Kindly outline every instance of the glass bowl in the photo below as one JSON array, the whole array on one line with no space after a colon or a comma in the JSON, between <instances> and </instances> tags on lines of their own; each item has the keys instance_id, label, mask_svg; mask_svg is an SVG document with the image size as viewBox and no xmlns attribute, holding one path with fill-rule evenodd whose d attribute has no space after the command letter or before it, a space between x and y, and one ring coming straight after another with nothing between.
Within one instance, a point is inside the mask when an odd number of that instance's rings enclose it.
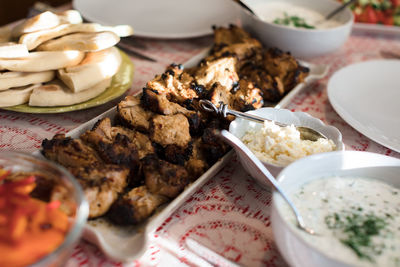
<instances>
[{"instance_id":1,"label":"glass bowl","mask_svg":"<svg viewBox=\"0 0 400 267\"><path fill-rule=\"evenodd\" d=\"M63 191L63 198L61 202L61 206L67 202L69 210L73 215L68 217L69 228L61 244L49 254L31 263L34 267L43 266L63 266L69 257L72 250L81 237L82 231L88 216L89 207L82 190L79 184L73 176L64 168L51 162L28 154L17 152L0 152L0 167L12 173L21 172L28 172L42 175L51 181L56 182L57 186ZM37 182L36 189L41 184Z\"/></svg>"}]
</instances>

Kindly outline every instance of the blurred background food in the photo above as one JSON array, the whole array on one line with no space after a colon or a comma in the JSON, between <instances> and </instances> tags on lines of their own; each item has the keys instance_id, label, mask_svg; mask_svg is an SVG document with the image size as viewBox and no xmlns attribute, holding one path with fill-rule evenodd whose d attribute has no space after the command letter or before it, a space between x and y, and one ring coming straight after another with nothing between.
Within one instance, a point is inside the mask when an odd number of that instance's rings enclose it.
<instances>
[{"instance_id":1,"label":"blurred background food","mask_svg":"<svg viewBox=\"0 0 400 267\"><path fill-rule=\"evenodd\" d=\"M392 25L396 26L400 26L400 0L358 0L356 3L351 5L350 7L353 12L355 16L355 22L377 24ZM339 0L342 2L347 2L350 0Z\"/></svg>"}]
</instances>

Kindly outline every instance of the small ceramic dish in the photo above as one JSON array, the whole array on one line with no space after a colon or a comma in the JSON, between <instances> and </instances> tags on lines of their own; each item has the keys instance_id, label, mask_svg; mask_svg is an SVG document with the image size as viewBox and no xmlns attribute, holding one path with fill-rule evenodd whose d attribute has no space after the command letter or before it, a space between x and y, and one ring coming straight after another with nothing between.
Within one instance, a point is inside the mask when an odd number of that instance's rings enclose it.
<instances>
[{"instance_id":1,"label":"small ceramic dish","mask_svg":"<svg viewBox=\"0 0 400 267\"><path fill-rule=\"evenodd\" d=\"M350 9L346 9L333 17L337 21L341 24L333 28L319 29L315 29L295 28L264 21L260 18L255 16L245 9L241 9L241 19L244 28L254 35L258 36L262 43L268 47L277 47L285 52L289 52L297 58L306 59L330 53L340 48L348 38L352 29L354 17ZM261 5L265 5L276 2L287 3L318 12L322 15L326 15L342 4L337 1L331 0L241 0L257 14L260 12Z\"/></svg>"},{"instance_id":2,"label":"small ceramic dish","mask_svg":"<svg viewBox=\"0 0 400 267\"><path fill-rule=\"evenodd\" d=\"M325 124L320 120L304 112L293 112L287 109L265 108L262 108L245 113L253 114L268 119L288 124L292 124L296 126L305 126L320 132L334 143L338 151L344 150L344 145L342 141L342 136L340 132L337 128ZM263 124L243 119L237 118L230 123L229 130L231 133L240 139L244 136L246 132L250 130L255 131L262 128ZM263 177L258 177L258 173L254 173L254 170L248 166L247 162L240 157L240 153L238 153L242 164L247 171L263 186L268 187L268 184ZM285 166L280 166L268 162L262 161L269 171L276 177Z\"/></svg>"},{"instance_id":3,"label":"small ceramic dish","mask_svg":"<svg viewBox=\"0 0 400 267\"><path fill-rule=\"evenodd\" d=\"M282 171L277 178L280 188L293 200L293 193L298 192L305 184L319 179L328 178L334 176L339 176L350 179L360 177L383 182L395 188L400 189L400 183L399 175L400 167L400 160L396 158L374 153L358 151L333 151L335 152L322 153L309 156L301 159L291 164ZM369 261L364 258L357 257L356 253L346 247L342 248L349 254L344 254L342 250L338 250L337 246L344 245L339 241L329 240L330 249L326 252L321 251L325 244L319 244L315 238L312 242L305 239L309 237L316 238L323 238L325 234L314 236L310 236L298 230L291 220L284 216L287 206L284 200L276 191L273 196L271 215L272 227L274 238L280 252L290 266L297 267L303 266L312 267L317 267L321 266L328 267L371 266L387 266L389 265L374 263ZM336 182L338 188L332 187L327 187L323 192L319 192L319 196L327 196L331 191L333 197L335 190L341 190L340 183ZM343 202L351 208L354 203ZM318 197L314 196L313 201L318 201ZM344 260L339 260L337 256L341 256ZM364 195L362 201L367 203ZM324 202L333 201L332 199L328 199ZM307 216L311 213L302 215ZM378 200L384 197L382 195Z\"/></svg>"}]
</instances>

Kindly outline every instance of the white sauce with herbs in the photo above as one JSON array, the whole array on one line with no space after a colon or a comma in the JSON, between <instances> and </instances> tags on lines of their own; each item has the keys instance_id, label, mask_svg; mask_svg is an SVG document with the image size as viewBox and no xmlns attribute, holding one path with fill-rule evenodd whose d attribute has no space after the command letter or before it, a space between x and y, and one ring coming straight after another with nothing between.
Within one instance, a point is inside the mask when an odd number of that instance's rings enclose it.
<instances>
[{"instance_id":1,"label":"white sauce with herbs","mask_svg":"<svg viewBox=\"0 0 400 267\"><path fill-rule=\"evenodd\" d=\"M264 2L260 1L259 3L254 5L253 9L258 16L265 21L273 23L279 19L281 26L284 18L289 18L290 24L286 26L297 28L307 28L300 26L296 27L293 22L296 21L295 17L297 17L304 20L306 24L310 26L315 27L315 29L322 29L333 28L341 25L341 23L333 19L325 20L323 15L313 10L303 7L298 6L290 3L278 1L274 2Z\"/></svg>"},{"instance_id":2,"label":"white sauce with herbs","mask_svg":"<svg viewBox=\"0 0 400 267\"><path fill-rule=\"evenodd\" d=\"M307 225L316 231L318 235L312 236L296 228L296 222L293 214L289 207L285 205L281 214L288 221L292 223L294 229L311 245L331 257L356 266L400 266L400 190L380 181L371 179L354 177L328 177L314 180L304 185L290 197L304 218Z\"/></svg>"}]
</instances>

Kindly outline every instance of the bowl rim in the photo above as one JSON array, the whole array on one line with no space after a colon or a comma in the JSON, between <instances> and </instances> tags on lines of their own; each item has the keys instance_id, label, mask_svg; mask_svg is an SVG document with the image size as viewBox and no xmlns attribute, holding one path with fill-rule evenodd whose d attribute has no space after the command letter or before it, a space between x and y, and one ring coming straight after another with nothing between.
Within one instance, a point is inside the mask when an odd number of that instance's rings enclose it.
<instances>
[{"instance_id":1,"label":"bowl rim","mask_svg":"<svg viewBox=\"0 0 400 267\"><path fill-rule=\"evenodd\" d=\"M339 151L344 151L345 149L345 145L343 142L343 138L342 134L339 129L334 126L330 125L327 124L320 119L313 116L306 112L298 111L291 111L290 109L282 108L267 107L263 107L255 110L251 110L244 112L247 113L254 114L260 116L260 114L256 114L259 112L265 110L280 110L277 112L283 112L287 113L289 112L295 116L296 116L296 114L307 117L307 119L312 120L313 120L317 123L326 128L336 132L338 136L337 140L336 140L329 139L331 140L335 143L336 149L332 151L328 152L323 152L323 153L327 153ZM300 158L288 164L283 166L268 162L264 161L260 159L261 162L265 165L269 165L275 168L279 168L282 169L288 166L292 163L301 159L303 158ZM230 132L236 136L231 130L231 126L234 121L236 121L236 125L239 125L238 121L243 122L241 121L246 121L246 119L239 118L235 118L229 125L229 132ZM318 154L313 154L313 155L317 155L322 153L317 153ZM339 142L336 145L335 141ZM307 157L312 156L312 155L308 155L310 156L305 156Z\"/></svg>"},{"instance_id":2,"label":"bowl rim","mask_svg":"<svg viewBox=\"0 0 400 267\"><path fill-rule=\"evenodd\" d=\"M281 214L281 207L279 210L276 198L281 196L274 190L272 197L271 209L276 211L275 212L271 211L271 217L274 213L276 217L283 222L281 225L287 231L299 242L309 251L311 251L333 262L342 264L340 266L353 266L341 260L333 257L327 254L316 247L314 247L302 238L301 235L290 226L288 221L283 218ZM302 158L295 162L289 165L295 165L302 164L303 161L308 161L312 160L317 157L332 157L338 154L368 154L371 156L376 156L396 161L399 163L395 166L400 166L400 159L377 153L370 152L366 151L334 151L332 152L328 152L316 154L306 157ZM285 174L285 169L276 177L278 184L280 184ZM276 227L272 222L272 230Z\"/></svg>"},{"instance_id":3,"label":"bowl rim","mask_svg":"<svg viewBox=\"0 0 400 267\"><path fill-rule=\"evenodd\" d=\"M350 16L348 20L335 27L323 29L309 29L293 27L289 27L284 25L277 24L270 22L268 22L255 15L254 15L249 11L241 7L241 8L245 14L260 23L264 23L274 28L285 30L289 31L289 33L298 31L304 33L313 33L330 32L335 31L342 30L342 28L346 28L350 27L351 28L354 23L354 19L355 19L353 12L347 8L343 11L341 12L347 12ZM278 0L273 0L275 1L270 1L273 2L281 2ZM319 11L310 8L310 9L319 13ZM298 4L296 5L300 6L302 5ZM332 2L336 2L334 1L329 1Z\"/></svg>"},{"instance_id":4,"label":"bowl rim","mask_svg":"<svg viewBox=\"0 0 400 267\"><path fill-rule=\"evenodd\" d=\"M29 161L35 161L43 163L51 168L53 168L61 172L62 175L71 183L73 187L76 192L76 198L77 206L75 219L73 223L61 244L57 246L57 248L50 253L45 255L37 261L31 264L30 266L35 267L42 266L46 266L56 259L64 250L74 244L80 237L87 220L89 212L89 206L82 189L81 186L73 175L71 174L62 166L46 159L35 156L24 152L12 151L1 151L1 156L5 158L7 157L18 158Z\"/></svg>"}]
</instances>

